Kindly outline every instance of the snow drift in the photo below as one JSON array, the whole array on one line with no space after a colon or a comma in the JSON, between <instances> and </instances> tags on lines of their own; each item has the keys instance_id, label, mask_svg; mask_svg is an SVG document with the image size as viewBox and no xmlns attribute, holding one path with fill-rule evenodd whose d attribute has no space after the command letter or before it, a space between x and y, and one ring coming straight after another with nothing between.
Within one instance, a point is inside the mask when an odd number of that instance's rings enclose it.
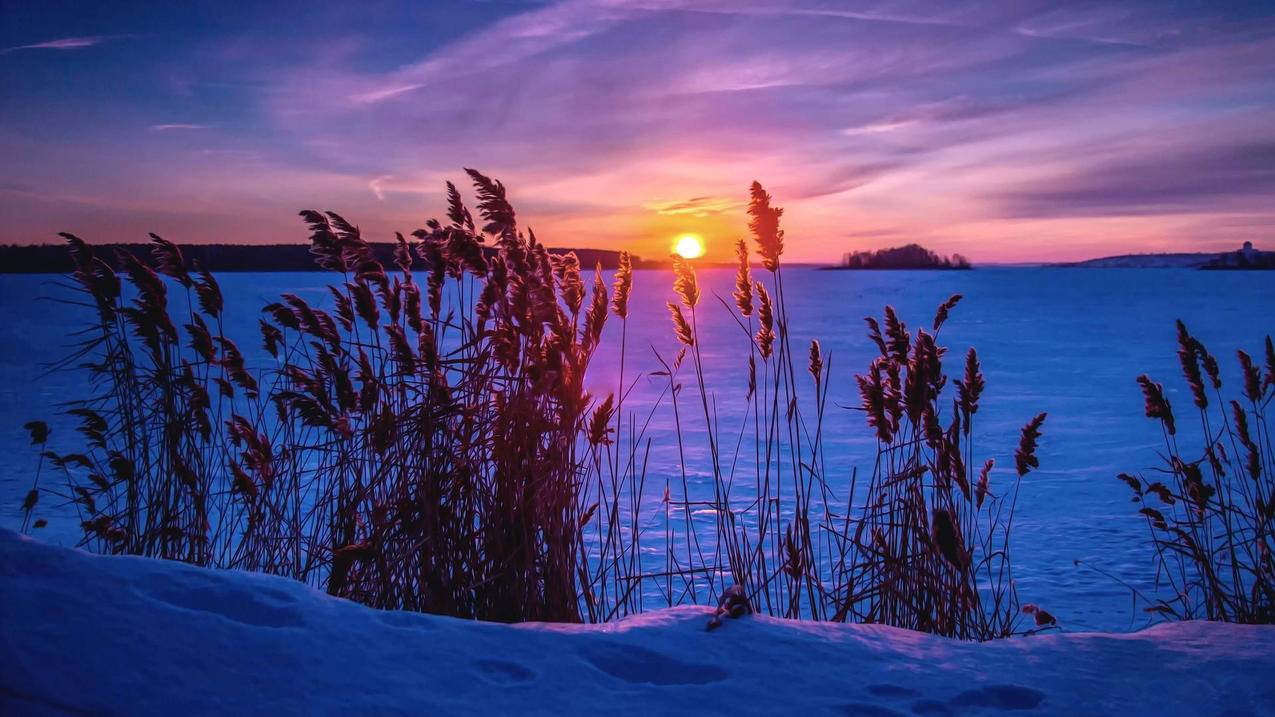
<instances>
[{"instance_id":1,"label":"snow drift","mask_svg":"<svg viewBox=\"0 0 1275 717\"><path fill-rule=\"evenodd\" d=\"M1275 715L1275 628L1209 623L1169 623L1134 634L1049 634L980 644L964 643L882 626L802 623L748 616L707 633L708 608L672 608L602 626L485 624L425 615L371 610L281 578L130 557L104 557L47 545L0 529L0 713L7 715L114 714L683 714L974 715L1018 711L1029 714Z\"/></svg>"}]
</instances>

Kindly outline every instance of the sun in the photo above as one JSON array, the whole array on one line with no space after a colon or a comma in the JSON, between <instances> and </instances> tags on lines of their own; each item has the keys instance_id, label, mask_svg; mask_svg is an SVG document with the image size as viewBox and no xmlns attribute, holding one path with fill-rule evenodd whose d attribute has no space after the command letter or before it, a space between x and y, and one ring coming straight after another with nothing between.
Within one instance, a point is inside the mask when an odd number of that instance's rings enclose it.
<instances>
[{"instance_id":1,"label":"sun","mask_svg":"<svg viewBox=\"0 0 1275 717\"><path fill-rule=\"evenodd\" d=\"M692 259L700 257L705 254L705 246L704 241L701 236L693 233L687 233L679 236L675 239L673 249L675 253L686 259Z\"/></svg>"}]
</instances>

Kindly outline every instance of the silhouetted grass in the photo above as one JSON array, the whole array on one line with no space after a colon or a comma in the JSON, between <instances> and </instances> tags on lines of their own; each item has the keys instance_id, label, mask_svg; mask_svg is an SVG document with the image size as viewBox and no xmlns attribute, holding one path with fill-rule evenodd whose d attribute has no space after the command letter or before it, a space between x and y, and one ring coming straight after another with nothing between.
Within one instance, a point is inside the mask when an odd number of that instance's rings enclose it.
<instances>
[{"instance_id":1,"label":"silhouetted grass","mask_svg":"<svg viewBox=\"0 0 1275 717\"><path fill-rule=\"evenodd\" d=\"M496 620L577 620L591 593L582 543L583 528L597 508L585 504L586 455L606 441L595 430L586 438L592 401L582 379L602 336L610 296L599 278L587 288L574 255L553 256L531 235L522 235L500 184L471 171L485 225L479 228L451 185L448 221L431 221L410 240L399 236L393 268L381 265L356 227L334 213L304 212L315 260L333 274L331 313L291 293L264 308L260 339L276 363L260 375L248 369L236 344L222 333L222 296L212 275L188 271L177 247L155 236L152 263L121 253L125 283L80 240L67 234L81 296L98 311L76 354L63 365L87 370L98 393L70 404L87 444L84 453L47 456L63 472L83 519L86 545L100 551L144 555L287 575L373 606L408 609ZM498 251L489 259L482 248L493 241ZM413 272L424 258L424 277ZM591 605L586 617L602 618Z\"/></svg>"},{"instance_id":2,"label":"silhouetted grass","mask_svg":"<svg viewBox=\"0 0 1275 717\"><path fill-rule=\"evenodd\" d=\"M121 251L124 281L81 240L67 234L77 290L96 317L63 368L88 371L96 393L68 404L86 446L80 454L42 454L61 475L82 517L85 546L98 550L283 574L366 604L491 620L601 621L639 611L652 590L669 605L715 599L736 584L757 611L786 617L883 623L968 639L1002 637L1019 629L1009 545L1018 483L1033 467L1043 413L1024 427L1015 472L1006 479L975 457L972 426L985 382L972 349L950 402L938 336L959 295L940 306L930 329L911 331L889 306L882 325L868 318L869 335L881 352L857 379L867 424L877 437L877 458L861 497L856 476L827 474L823 427L834 364L818 342L794 346L784 288L782 209L754 182L748 211L762 278L754 278L748 246L740 241L734 295L717 299L739 327L748 384L742 425L721 426L702 357L705 302L692 264L674 258L671 312L676 354L655 353L660 370L627 374L627 325L634 274L626 253L609 288L598 270L587 278L575 254L554 255L519 226L502 184L471 170L478 221L449 182L447 217L398 240L391 267L384 264L356 227L335 213L303 212L315 261L331 274L329 310L290 293L263 308L259 338L272 363L254 371L223 329L223 300L216 279L157 236L149 263ZM666 475L659 507L644 506L652 411L638 415L626 407L627 394L641 375L659 378L676 429L682 474ZM583 380L611 315L618 321L619 377L613 393L589 396ZM692 426L702 430L712 471L712 496L692 495L684 449ZM663 512L664 555L642 557L641 517ZM695 523L693 511L713 513L711 527ZM32 423L33 439L42 446L48 430ZM43 489L34 487L27 515Z\"/></svg>"},{"instance_id":3,"label":"silhouetted grass","mask_svg":"<svg viewBox=\"0 0 1275 717\"><path fill-rule=\"evenodd\" d=\"M1178 619L1202 619L1269 624L1275 621L1275 478L1271 473L1275 460L1266 410L1275 396L1275 348L1269 335L1265 340L1265 373L1247 352L1236 351L1242 377L1241 398L1224 400L1219 363L1181 321L1177 322L1178 356L1200 425L1202 450L1194 459L1178 445L1178 419L1162 385L1143 375L1137 378L1145 399L1145 415L1160 422L1164 442L1163 465L1139 477L1124 473L1117 477L1131 488L1154 545L1157 586L1168 587L1168 596L1150 596L1147 611Z\"/></svg>"},{"instance_id":4,"label":"silhouetted grass","mask_svg":"<svg viewBox=\"0 0 1275 717\"><path fill-rule=\"evenodd\" d=\"M1020 611L1012 576L1009 547L1018 483L1036 464L1035 452L1044 413L1024 426L1012 483L994 485L991 460L976 465L970 437L984 382L974 350L969 352L951 409L942 391L948 382L941 363L947 350L937 343L938 332L961 297L956 295L940 306L930 331L918 330L914 338L890 306L885 308L884 333L875 319L868 318L869 335L881 352L858 381L867 423L877 436L877 458L862 503L856 501L857 476L828 476L823 456L823 421L832 366L817 340L798 351L790 343L790 320L784 293L782 212L755 182L748 214L765 279L754 282L747 246L740 241L733 304L719 297L747 340L748 417L735 435L724 437L714 408L719 398L708 391L700 358L700 294L692 265L674 258L674 292L680 301L668 304L681 353L666 365L671 384L688 357L696 402L712 462L714 493L709 506L717 518L714 536L698 537L688 517L686 555L679 565L693 582L701 572L740 584L757 610L778 616L882 623L967 639L990 639L1017 631ZM753 479L753 498L735 499L737 481ZM1032 605L1038 627L1052 623L1052 617ZM692 551L692 546L714 545L709 553ZM691 497L684 494L681 504L689 512ZM681 391L671 390L675 410ZM710 594L726 585L710 585Z\"/></svg>"}]
</instances>

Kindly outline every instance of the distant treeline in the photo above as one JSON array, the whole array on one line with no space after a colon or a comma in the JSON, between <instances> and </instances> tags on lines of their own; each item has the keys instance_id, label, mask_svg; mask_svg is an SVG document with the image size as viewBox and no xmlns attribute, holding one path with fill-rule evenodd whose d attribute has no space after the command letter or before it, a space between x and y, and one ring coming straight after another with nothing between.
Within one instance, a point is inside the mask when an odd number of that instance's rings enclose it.
<instances>
[{"instance_id":1,"label":"distant treeline","mask_svg":"<svg viewBox=\"0 0 1275 717\"><path fill-rule=\"evenodd\" d=\"M266 244L262 245L228 244L183 245L182 252L188 264L196 262L210 271L223 272L319 271L308 244ZM20 246L0 244L0 273L49 273L64 274L72 271L73 265L64 244ZM551 254L575 251L583 267L591 268L600 262L604 269L614 269L618 264L619 252L606 250L549 248ZM140 258L149 256L153 245L140 243L94 244L96 255L114 266L116 250L127 251ZM388 267L393 263L393 242L369 243L379 260ZM494 254L495 248L488 248L488 252ZM640 264L641 260L635 259L634 264Z\"/></svg>"},{"instance_id":2,"label":"distant treeline","mask_svg":"<svg viewBox=\"0 0 1275 717\"><path fill-rule=\"evenodd\" d=\"M970 262L961 254L954 254L950 257L944 257L917 244L909 244L904 246L872 251L858 251L845 254L840 265L832 268L845 269L971 269Z\"/></svg>"}]
</instances>

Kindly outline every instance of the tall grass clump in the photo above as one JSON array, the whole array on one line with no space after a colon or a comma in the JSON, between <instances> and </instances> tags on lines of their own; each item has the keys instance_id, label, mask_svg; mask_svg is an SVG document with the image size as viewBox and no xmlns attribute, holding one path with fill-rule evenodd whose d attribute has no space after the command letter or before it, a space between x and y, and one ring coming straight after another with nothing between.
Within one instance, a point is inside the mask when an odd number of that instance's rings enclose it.
<instances>
[{"instance_id":1,"label":"tall grass clump","mask_svg":"<svg viewBox=\"0 0 1275 717\"><path fill-rule=\"evenodd\" d=\"M1122 472L1118 477L1131 488L1155 552L1156 585L1168 589L1168 596L1155 596L1148 611L1172 618L1268 624L1275 622L1275 525L1275 447L1272 443L1267 409L1275 395L1275 348L1269 335L1265 340L1264 368L1243 349L1236 352L1242 379L1239 397L1224 399L1218 361L1179 319L1177 323L1178 356L1191 399L1201 432L1194 451L1179 445L1179 420L1163 386L1144 374L1136 378L1145 399L1145 415L1159 422L1163 440L1163 465L1137 476Z\"/></svg>"},{"instance_id":2,"label":"tall grass clump","mask_svg":"<svg viewBox=\"0 0 1275 717\"><path fill-rule=\"evenodd\" d=\"M656 412L652 408L643 415L625 408L625 401L645 373L628 374L628 337L629 305L635 279L632 258L628 252L620 252L609 301L600 268L594 271L594 289L587 323L601 327L609 310L619 323L619 352L616 390L594 404L587 422L584 473L577 501L583 508L581 522L585 551L579 563L578 577L582 616L591 621L604 621L643 611L647 585L659 586L669 605L673 604L672 572L648 571L643 560L641 524L646 486L646 463L652 444L646 433ZM673 541L666 523L665 543ZM655 403L657 407L665 397L662 393Z\"/></svg>"},{"instance_id":3,"label":"tall grass clump","mask_svg":"<svg viewBox=\"0 0 1275 717\"><path fill-rule=\"evenodd\" d=\"M264 308L258 324L264 363L250 363L226 333L224 300L214 275L186 261L177 246L155 236L149 262L121 250L110 264L78 238L64 234L75 263L74 289L92 318L62 369L87 371L94 391L66 405L84 443L81 452L41 454L66 488L34 486L26 502L27 517L44 491L74 502L81 516L85 544L91 549L282 574L368 605L491 620L604 621L660 604L711 602L724 595L778 617L882 623L967 639L999 638L1018 630L1019 608L1010 562L1010 538L1019 483L1034 467L1044 413L1027 422L1009 479L976 456L972 427L985 385L977 354L970 349L952 397L939 334L959 295L941 305L929 329L912 330L887 306L883 324L868 318L869 338L880 353L854 381L878 450L865 488L856 472L830 472L824 457L824 421L836 373L819 340L798 340L785 297L783 213L760 184L752 184L748 209L754 249L741 239L732 296L715 298L737 328L746 409L737 425L723 424L704 358L709 305L691 262L674 257L669 312L677 349L649 373L630 369L627 343L634 268L626 252L608 288L599 267L589 276L573 253L554 254L520 226L502 184L468 169L478 200L475 215L448 182L446 217L397 240L391 259L378 255L356 226L334 212L304 211L312 255L331 281L319 297L285 293ZM680 470L647 485L648 428L666 405L675 431ZM618 380L607 396L590 396L584 380L609 322L618 322ZM695 485L688 440L706 441L707 487ZM660 387L655 404L632 409L631 392L645 378ZM662 527L663 554L651 549L650 525ZM48 426L31 423L32 442L45 446ZM650 490L663 488L658 507L643 503Z\"/></svg>"},{"instance_id":4,"label":"tall grass clump","mask_svg":"<svg viewBox=\"0 0 1275 717\"><path fill-rule=\"evenodd\" d=\"M237 394L247 399L259 395L258 381L247 371L237 346L221 332L223 301L216 279L198 268L188 270L177 247L153 234L153 261L149 264L124 251L115 256L120 275L78 237L64 233L75 268L72 275L83 306L92 310L93 320L77 334L79 341L74 351L59 367L85 370L95 393L71 401L66 408L84 442L84 451L66 454L45 451L41 456L66 478L65 498L74 502L82 518L85 544L101 551L152 556L203 564L213 563L218 552L217 519L229 498L216 479L222 457L216 449L227 428L228 407ZM182 298L175 302L170 288Z\"/></svg>"},{"instance_id":5,"label":"tall grass clump","mask_svg":"<svg viewBox=\"0 0 1275 717\"><path fill-rule=\"evenodd\" d=\"M711 500L693 500L684 484L680 506L686 518L684 556L669 556L693 596L696 576L702 573L710 595L730 582L742 586L757 610L778 616L882 623L967 639L1008 636L1018 628L1019 605L1013 582L1009 546L1019 481L1037 466L1036 444L1045 415L1037 415L1023 429L1012 482L992 481L993 461L976 463L971 428L985 384L976 353L970 349L951 404L942 392L949 381L942 364L946 351L936 340L959 295L940 305L930 331L911 333L892 308L886 307L884 332L875 319L868 319L869 335L881 354L857 380L868 425L877 437L877 458L865 494L856 499L857 475L829 477L823 454L823 423L832 376L831 361L817 340L795 348L784 289L782 211L759 183L751 185L750 228L761 260L762 280L754 279L748 246L740 240L733 302L717 297L734 318L746 343L747 412L741 427L720 427L714 394L708 390L701 358L701 294L692 264L674 256L674 300L667 303L680 353L664 364L681 442L683 414L678 402L689 399L702 425L711 463L713 490ZM717 519L712 535L699 536L689 511L707 506ZM691 398L682 400L678 370L690 371ZM1051 617L1037 610L1037 624Z\"/></svg>"},{"instance_id":6,"label":"tall grass clump","mask_svg":"<svg viewBox=\"0 0 1275 717\"><path fill-rule=\"evenodd\" d=\"M610 400L595 402L582 383L607 321L610 292L596 273L590 288L574 255L555 256L519 225L501 184L469 169L479 201L477 222L450 182L448 215L397 241L392 267L381 264L357 227L335 213L303 212L315 260L332 278L324 304L289 293L264 308L259 337L272 362L255 370L222 330L223 297L211 273L188 269L177 246L156 237L150 264L123 251L115 258L124 280L82 240L65 234L76 265L75 284L95 318L64 367L87 369L96 393L67 406L86 440L84 452L50 454L82 516L85 544L99 551L160 557L286 575L369 605L503 621L600 619L591 591L609 575L581 549L585 526L597 512L598 497L587 505L586 474L612 433ZM611 564L621 567L633 546L624 544Z\"/></svg>"},{"instance_id":7,"label":"tall grass clump","mask_svg":"<svg viewBox=\"0 0 1275 717\"><path fill-rule=\"evenodd\" d=\"M942 365L947 350L937 342L942 327L960 297L956 294L939 307L929 332L917 328L914 337L891 307L886 307L882 324L869 317L869 335L879 353L866 374L857 376L863 411L877 438L877 456L860 520L844 523L842 537L854 546L844 582L845 597L839 615L966 639L987 639L1011 635L1017 628L1020 606L1013 579L1010 542L1020 481L1039 465L1036 452L1046 414L1038 414L1023 426L1009 479L993 480L994 459L978 460L973 443L973 423L986 385L975 348L968 349L951 403L942 393L949 382ZM1026 605L1038 627L1052 623L1051 615Z\"/></svg>"},{"instance_id":8,"label":"tall grass clump","mask_svg":"<svg viewBox=\"0 0 1275 717\"><path fill-rule=\"evenodd\" d=\"M750 227L767 281L754 281L747 243L737 243L738 269L732 301L716 297L734 318L746 343L747 408L741 426L721 427L715 408L717 397L709 390L702 357L701 321L705 306L693 265L680 257L673 256L674 301L667 302L679 351L659 373L667 377L682 459L680 494L670 490L670 503L682 513L686 535L681 556L669 550L669 570L683 579L683 593L695 601L702 592L711 600L732 584L741 586L757 610L784 617L826 619L832 610L829 566L836 564L836 548L818 528L833 518L831 496L825 478L819 428L825 406L830 366L825 368L817 342L808 349L809 365L799 369L790 337L780 261L784 237L779 221L782 214L759 183L753 183L749 208ZM683 428L693 420L702 429L711 466L712 496L692 496L683 448ZM706 535L692 520L692 512L708 510L715 517L712 531ZM683 398L681 375L688 371L692 396ZM816 397L813 407L801 398L805 391Z\"/></svg>"}]
</instances>

